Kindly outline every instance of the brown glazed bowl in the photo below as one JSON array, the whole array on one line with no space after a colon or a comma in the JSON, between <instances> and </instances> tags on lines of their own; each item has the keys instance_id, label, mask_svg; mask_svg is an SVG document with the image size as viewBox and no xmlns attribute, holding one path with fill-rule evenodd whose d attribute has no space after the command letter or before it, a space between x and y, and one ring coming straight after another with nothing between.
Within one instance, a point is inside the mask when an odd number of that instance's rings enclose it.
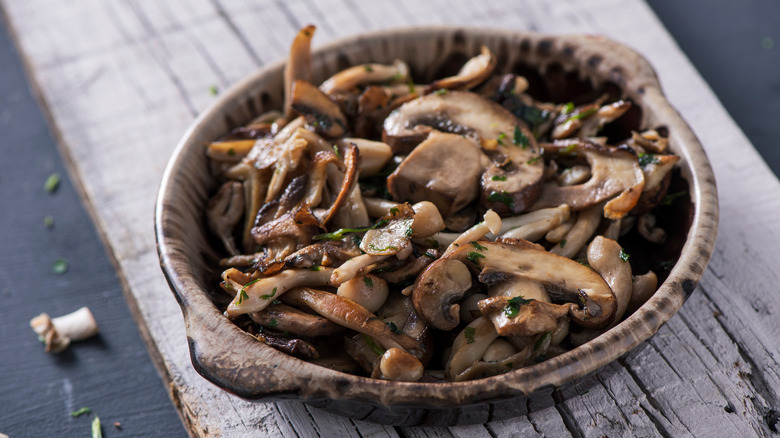
<instances>
[{"instance_id":1,"label":"brown glazed bowl","mask_svg":"<svg viewBox=\"0 0 780 438\"><path fill-rule=\"evenodd\" d=\"M542 90L539 99L565 102L576 96L596 97L605 92L629 99L635 104L627 119L626 135L632 129L660 127L668 130L672 151L681 156L680 171L673 184L689 191L690 199L677 209L667 228L670 243L662 250L678 260L655 295L642 307L605 334L580 347L543 362L494 377L460 383L409 383L372 379L334 371L294 358L257 341L222 315L212 299L219 286L218 253L205 225L205 206L218 184L210 175L205 149L207 143L269 110L282 108L284 61L268 65L227 91L193 123L175 150L165 172L156 206L156 236L161 267L182 310L194 369L217 386L246 399L262 401L297 399L345 416L396 425L480 423L525 414L534 403L526 403L534 393L545 392L578 379L610 363L648 339L679 310L700 280L714 248L718 218L718 205L715 182L708 160L694 133L665 99L655 74L648 62L630 48L598 36L551 36L510 31L448 27L431 27L390 30L363 34L330 43L313 53L314 84L348 66L370 62L389 63L398 58L408 62L415 80L422 83L453 73L485 44L497 55L497 72L517 72L526 75L533 89Z\"/></svg>"}]
</instances>

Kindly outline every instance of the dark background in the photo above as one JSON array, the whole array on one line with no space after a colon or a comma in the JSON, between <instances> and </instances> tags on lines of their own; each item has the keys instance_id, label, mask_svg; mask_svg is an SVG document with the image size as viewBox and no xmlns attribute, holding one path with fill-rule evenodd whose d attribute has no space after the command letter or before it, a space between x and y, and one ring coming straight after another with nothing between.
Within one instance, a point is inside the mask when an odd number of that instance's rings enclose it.
<instances>
[{"instance_id":1,"label":"dark background","mask_svg":"<svg viewBox=\"0 0 780 438\"><path fill-rule=\"evenodd\" d=\"M122 295L121 286L98 235L68 177L49 128L31 92L5 23L0 19L0 138L3 144L0 159L0 321L0 432L12 437L89 436L92 417L100 416L105 437L187 436L151 362ZM777 175L780 171L780 9L780 2L773 0L742 0L738 2L711 2L704 0L667 1L651 0L647 1ZM28 325L30 319L43 311L57 317L85 305L91 307L101 329L101 336L71 347L63 355L46 354ZM44 182L54 172L63 178L56 193L44 191ZM70 269L60 276L52 272L52 266L59 257L68 261ZM70 413L86 405L93 413L73 419ZM48 229L43 223L45 217L52 216L55 225Z\"/></svg>"}]
</instances>

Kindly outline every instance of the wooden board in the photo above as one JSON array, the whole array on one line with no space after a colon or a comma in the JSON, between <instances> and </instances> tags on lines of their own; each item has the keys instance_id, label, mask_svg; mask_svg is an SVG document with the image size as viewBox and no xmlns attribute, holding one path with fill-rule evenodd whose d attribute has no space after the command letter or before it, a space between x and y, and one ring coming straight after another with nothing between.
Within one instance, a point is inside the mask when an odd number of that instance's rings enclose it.
<instances>
[{"instance_id":1,"label":"wooden board","mask_svg":"<svg viewBox=\"0 0 780 438\"><path fill-rule=\"evenodd\" d=\"M778 279L780 231L772 218L780 212L780 185L643 1L496 1L484 6L470 1L376 2L294 0L285 2L169 1L142 0L123 2L82 1L77 4L2 0L37 85L58 131L63 151L118 265L128 300L184 422L195 436L493 436L497 435L594 436L740 436L769 435L777 431L780 407ZM181 314L158 268L152 228L152 208L160 176L175 143L195 116L214 99L210 88L224 89L260 65L284 57L296 29L309 22L319 25L314 45L364 30L418 24L457 24L562 33L600 33L634 47L655 65L667 94L705 145L720 185L721 223L716 253L698 289L679 314L651 340L602 371L562 390L534 398L540 409L526 417L482 425L441 428L395 428L345 419L295 402L250 403L226 394L201 378L190 365Z\"/></svg>"}]
</instances>

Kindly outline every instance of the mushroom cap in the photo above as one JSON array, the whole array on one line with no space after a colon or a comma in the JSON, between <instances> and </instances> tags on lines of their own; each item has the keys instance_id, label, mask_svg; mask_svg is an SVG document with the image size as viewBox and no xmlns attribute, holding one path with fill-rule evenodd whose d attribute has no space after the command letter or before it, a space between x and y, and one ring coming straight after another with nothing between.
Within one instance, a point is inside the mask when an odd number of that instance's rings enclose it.
<instances>
[{"instance_id":1,"label":"mushroom cap","mask_svg":"<svg viewBox=\"0 0 780 438\"><path fill-rule=\"evenodd\" d=\"M412 294L414 306L420 316L430 325L441 330L452 330L459 324L459 316L460 306L454 303L462 298L466 291L471 288L472 282L470 271L463 262L453 258L442 258L430 264L416 280Z\"/></svg>"}]
</instances>

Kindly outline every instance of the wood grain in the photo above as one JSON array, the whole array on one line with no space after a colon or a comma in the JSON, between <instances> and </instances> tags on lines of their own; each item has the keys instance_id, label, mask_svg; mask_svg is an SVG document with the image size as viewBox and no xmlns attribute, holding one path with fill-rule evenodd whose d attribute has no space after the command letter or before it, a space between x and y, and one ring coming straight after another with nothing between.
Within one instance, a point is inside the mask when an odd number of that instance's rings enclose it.
<instances>
[{"instance_id":1,"label":"wood grain","mask_svg":"<svg viewBox=\"0 0 780 438\"><path fill-rule=\"evenodd\" d=\"M344 1L233 2L215 0L157 2L150 0L119 2L84 1L77 4L2 0L38 86L59 131L60 140L126 283L128 302L149 342L149 349L165 379L171 381L171 396L194 436L401 436L486 436L490 435L589 436L767 436L776 432L780 382L778 362L780 327L776 323L780 298L777 293L780 233L772 218L780 212L780 185L645 4L640 1L495 1L486 7L467 1L402 2L398 3ZM191 368L179 310L157 266L151 216L159 178L172 149L193 118L213 100L209 88L223 89L261 65L283 57L298 26L311 22L319 25L314 45L364 30L418 24L458 24L559 33L601 33L634 47L654 64L668 97L696 132L710 157L720 187L721 223L715 255L698 289L679 314L650 341L597 374L537 400L544 408L525 417L482 425L441 428L391 428L341 418L295 402L249 403L219 391Z\"/></svg>"}]
</instances>

